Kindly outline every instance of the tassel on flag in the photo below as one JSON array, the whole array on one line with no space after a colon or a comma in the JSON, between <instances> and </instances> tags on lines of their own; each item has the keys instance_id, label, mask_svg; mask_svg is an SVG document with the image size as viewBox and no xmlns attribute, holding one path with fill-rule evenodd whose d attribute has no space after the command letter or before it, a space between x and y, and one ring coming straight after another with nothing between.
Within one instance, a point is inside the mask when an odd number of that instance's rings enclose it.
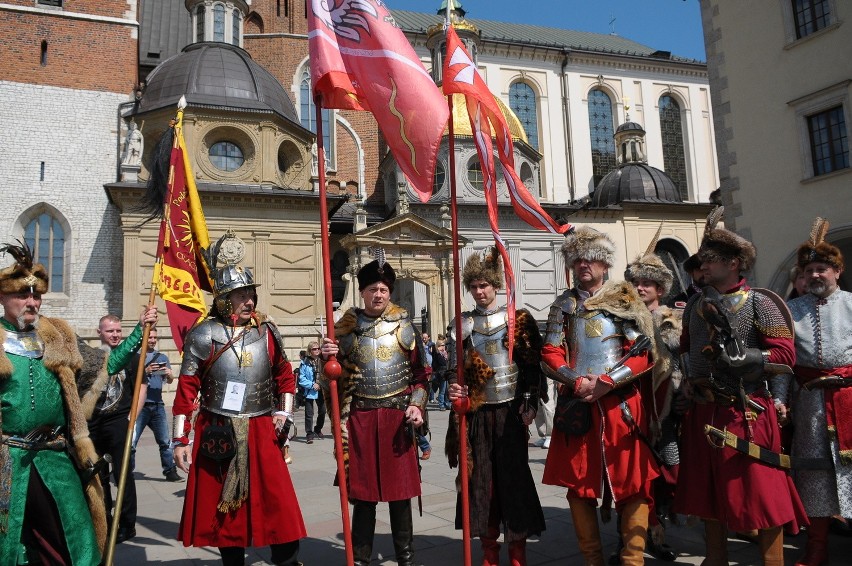
<instances>
[{"instance_id":1,"label":"tassel on flag","mask_svg":"<svg viewBox=\"0 0 852 566\"><path fill-rule=\"evenodd\" d=\"M311 0L309 15L309 47L313 93L325 108L364 110L372 112L395 159L423 203L431 197L437 154L449 113L444 98L404 35L397 26L385 2L378 0Z\"/></svg>"}]
</instances>

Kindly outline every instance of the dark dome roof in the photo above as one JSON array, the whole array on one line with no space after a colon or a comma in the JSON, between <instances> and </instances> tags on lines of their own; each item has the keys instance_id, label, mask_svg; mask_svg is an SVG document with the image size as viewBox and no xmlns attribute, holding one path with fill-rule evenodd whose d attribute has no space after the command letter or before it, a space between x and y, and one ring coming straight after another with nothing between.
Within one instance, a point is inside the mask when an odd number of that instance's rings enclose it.
<instances>
[{"instance_id":1,"label":"dark dome roof","mask_svg":"<svg viewBox=\"0 0 852 566\"><path fill-rule=\"evenodd\" d=\"M679 190L671 179L665 172L643 163L628 163L607 174L599 183L591 196L591 206L603 207L616 205L624 201L671 202L678 203L683 202Z\"/></svg>"},{"instance_id":2,"label":"dark dome roof","mask_svg":"<svg viewBox=\"0 0 852 566\"><path fill-rule=\"evenodd\" d=\"M621 124L617 127L616 132L617 133L625 131L639 131L645 134L645 131L641 125L635 122L626 122Z\"/></svg>"},{"instance_id":3,"label":"dark dome roof","mask_svg":"<svg viewBox=\"0 0 852 566\"><path fill-rule=\"evenodd\" d=\"M244 111L271 112L298 124L299 120L293 104L283 87L267 70L252 60L250 55L241 48L226 43L212 42L202 42L187 46L183 52L168 59L151 72L137 113L143 113L170 106L176 107L181 96L185 95L189 104L230 108Z\"/></svg>"}]
</instances>

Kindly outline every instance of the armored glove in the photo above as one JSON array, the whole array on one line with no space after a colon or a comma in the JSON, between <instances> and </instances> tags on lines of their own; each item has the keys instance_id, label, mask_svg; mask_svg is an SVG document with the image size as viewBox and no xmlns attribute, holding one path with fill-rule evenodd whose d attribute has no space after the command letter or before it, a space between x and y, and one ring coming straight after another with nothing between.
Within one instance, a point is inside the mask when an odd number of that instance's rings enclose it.
<instances>
[{"instance_id":1,"label":"armored glove","mask_svg":"<svg viewBox=\"0 0 852 566\"><path fill-rule=\"evenodd\" d=\"M756 348L745 348L744 355L733 358L729 355L726 348L721 348L718 355L713 362L716 370L722 373L748 381L756 381L763 378L764 360L762 351Z\"/></svg>"}]
</instances>

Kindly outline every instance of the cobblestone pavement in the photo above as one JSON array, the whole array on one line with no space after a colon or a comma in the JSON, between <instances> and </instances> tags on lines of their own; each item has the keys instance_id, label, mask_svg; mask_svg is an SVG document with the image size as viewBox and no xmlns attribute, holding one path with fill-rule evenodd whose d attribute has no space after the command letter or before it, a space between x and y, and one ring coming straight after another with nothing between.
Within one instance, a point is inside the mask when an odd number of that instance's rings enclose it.
<instances>
[{"instance_id":1,"label":"cobblestone pavement","mask_svg":"<svg viewBox=\"0 0 852 566\"><path fill-rule=\"evenodd\" d=\"M185 483L169 483L162 477L157 448L150 430L146 430L139 442L136 475L138 498L137 537L116 547L115 563L121 565L152 564L211 565L220 563L216 548L185 548L175 538L182 507ZM302 540L300 558L305 565L344 565L345 561L340 513L339 493L332 483L336 468L332 455L333 441L329 433L325 439L305 445L303 435L292 442L291 453L294 460L290 467L309 537ZM423 515L418 517L414 501L416 562L427 566L462 564L461 531L454 530L456 470L450 470L443 452L449 413L432 409L430 413L433 453L422 469ZM539 537L528 542L528 559L530 566L549 565L582 565L563 489L539 484L538 491L547 521L547 530ZM704 546L701 526L669 526L667 533L669 543L681 554L675 563L666 563L646 556L646 564L701 564ZM379 505L373 564L395 565L386 506ZM731 566L760 564L756 545L731 538L728 543ZM833 536L830 541L831 565L852 564L852 538ZM793 565L805 543L805 534L785 538L786 565ZM530 446L529 457L534 477L540 480L547 454L546 450ZM616 547L615 523L602 526L602 535L607 556ZM247 550L247 564L266 564L269 557L268 547ZM472 541L473 564L481 564L481 552L477 541ZM294 416L300 433L303 429L304 415L301 411ZM504 564L508 560L503 549Z\"/></svg>"}]
</instances>

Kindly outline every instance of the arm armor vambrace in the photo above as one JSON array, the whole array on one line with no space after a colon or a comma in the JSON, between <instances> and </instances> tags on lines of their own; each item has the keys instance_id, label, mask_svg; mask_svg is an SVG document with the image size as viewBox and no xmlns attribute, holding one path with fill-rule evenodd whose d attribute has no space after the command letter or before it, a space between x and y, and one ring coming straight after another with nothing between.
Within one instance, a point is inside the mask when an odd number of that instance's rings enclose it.
<instances>
[{"instance_id":1,"label":"arm armor vambrace","mask_svg":"<svg viewBox=\"0 0 852 566\"><path fill-rule=\"evenodd\" d=\"M279 410L283 411L289 415L292 415L294 407L294 403L295 397L293 393L288 392L280 394L279 405Z\"/></svg>"}]
</instances>

